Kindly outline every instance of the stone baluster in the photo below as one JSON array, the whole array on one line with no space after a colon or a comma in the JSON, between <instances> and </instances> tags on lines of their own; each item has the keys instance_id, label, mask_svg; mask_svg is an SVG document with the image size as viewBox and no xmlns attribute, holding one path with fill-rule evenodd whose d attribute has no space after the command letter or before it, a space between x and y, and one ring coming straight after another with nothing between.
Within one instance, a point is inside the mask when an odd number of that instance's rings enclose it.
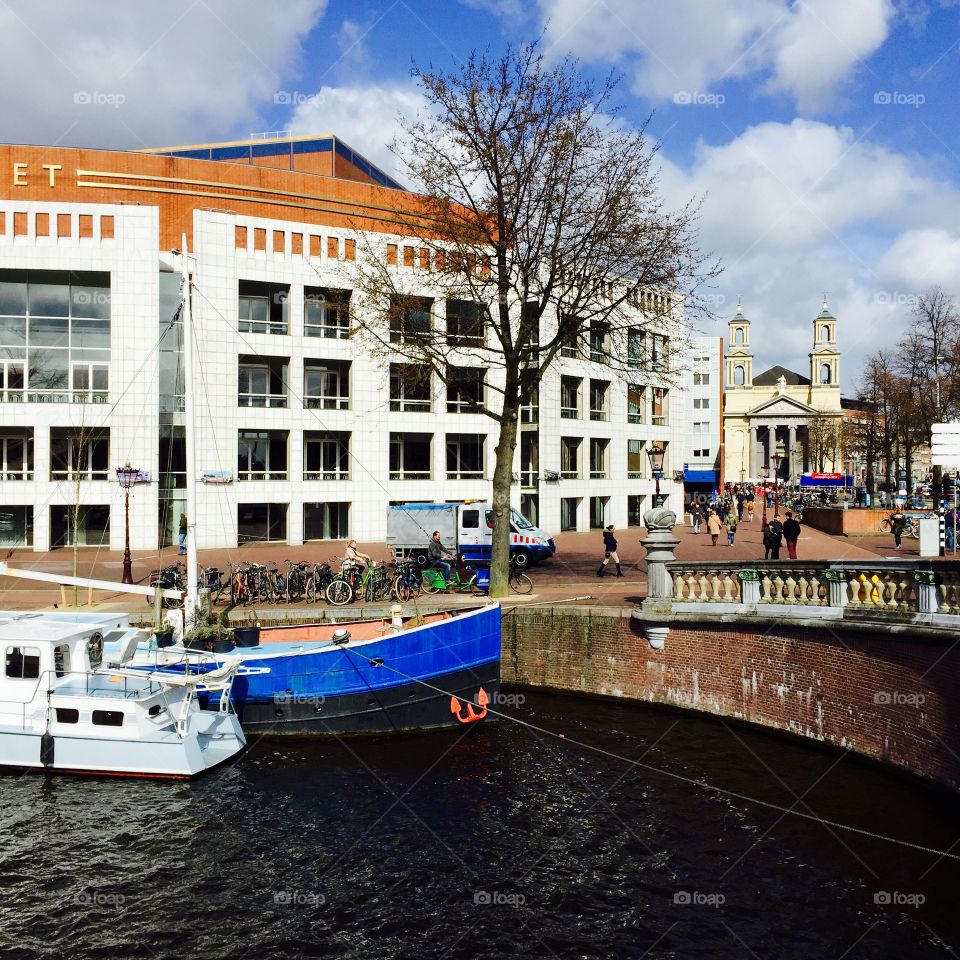
<instances>
[{"instance_id":1,"label":"stone baluster","mask_svg":"<svg viewBox=\"0 0 960 960\"><path fill-rule=\"evenodd\" d=\"M862 606L860 597L862 585L859 574L854 570L850 575L849 587L850 595L849 602L849 606L858 608Z\"/></svg>"},{"instance_id":2,"label":"stone baluster","mask_svg":"<svg viewBox=\"0 0 960 960\"><path fill-rule=\"evenodd\" d=\"M939 575L940 587L939 606L936 612L940 614L947 614L952 612L951 606L952 596L951 597L953 576L949 573L945 572Z\"/></svg>"},{"instance_id":3,"label":"stone baluster","mask_svg":"<svg viewBox=\"0 0 960 960\"><path fill-rule=\"evenodd\" d=\"M886 577L888 588L887 607L891 612L895 612L899 609L900 603L899 599L900 595L900 586L898 576L895 572L888 571Z\"/></svg>"},{"instance_id":4,"label":"stone baluster","mask_svg":"<svg viewBox=\"0 0 960 960\"><path fill-rule=\"evenodd\" d=\"M715 601L721 601L722 599L721 590L722 582L718 572L714 570L711 580L711 599Z\"/></svg>"},{"instance_id":5,"label":"stone baluster","mask_svg":"<svg viewBox=\"0 0 960 960\"><path fill-rule=\"evenodd\" d=\"M709 583L705 571L700 571L700 576L698 581L699 587L698 600L703 602L709 599Z\"/></svg>"},{"instance_id":6,"label":"stone baluster","mask_svg":"<svg viewBox=\"0 0 960 960\"><path fill-rule=\"evenodd\" d=\"M683 599L684 591L684 576L683 571L676 571L673 576L674 594L674 599Z\"/></svg>"},{"instance_id":7,"label":"stone baluster","mask_svg":"<svg viewBox=\"0 0 960 960\"><path fill-rule=\"evenodd\" d=\"M899 608L901 612L916 610L914 584L909 576L906 572L901 571L898 575L899 577L899 593L900 601Z\"/></svg>"},{"instance_id":8,"label":"stone baluster","mask_svg":"<svg viewBox=\"0 0 960 960\"><path fill-rule=\"evenodd\" d=\"M822 605L824 600L821 596L821 583L817 571L810 571L809 583L811 594L811 603L814 605Z\"/></svg>"},{"instance_id":9,"label":"stone baluster","mask_svg":"<svg viewBox=\"0 0 960 960\"><path fill-rule=\"evenodd\" d=\"M784 582L784 590L783 599L785 603L796 603L800 602L797 593L797 582L794 578L792 572L788 572L786 579Z\"/></svg>"},{"instance_id":10,"label":"stone baluster","mask_svg":"<svg viewBox=\"0 0 960 960\"><path fill-rule=\"evenodd\" d=\"M761 583L762 591L762 603L768 603L772 602L772 583L768 571L764 571Z\"/></svg>"},{"instance_id":11,"label":"stone baluster","mask_svg":"<svg viewBox=\"0 0 960 960\"><path fill-rule=\"evenodd\" d=\"M784 602L783 592L784 588L784 581L781 574L779 572L775 572L773 578L772 599L774 603L780 603Z\"/></svg>"},{"instance_id":12,"label":"stone baluster","mask_svg":"<svg viewBox=\"0 0 960 960\"><path fill-rule=\"evenodd\" d=\"M723 600L730 602L736 600L736 589L735 584L730 575L730 571L725 571L722 586L723 584Z\"/></svg>"},{"instance_id":13,"label":"stone baluster","mask_svg":"<svg viewBox=\"0 0 960 960\"><path fill-rule=\"evenodd\" d=\"M809 604L811 601L809 597L809 590L810 584L806 577L807 571L802 570L799 572L798 585L798 603L805 605Z\"/></svg>"}]
</instances>

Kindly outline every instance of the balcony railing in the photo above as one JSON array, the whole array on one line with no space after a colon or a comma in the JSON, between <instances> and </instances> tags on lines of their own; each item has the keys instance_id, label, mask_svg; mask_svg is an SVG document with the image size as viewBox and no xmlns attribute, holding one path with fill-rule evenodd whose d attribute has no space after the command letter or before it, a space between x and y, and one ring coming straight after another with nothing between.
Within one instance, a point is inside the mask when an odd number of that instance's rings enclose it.
<instances>
[{"instance_id":1,"label":"balcony railing","mask_svg":"<svg viewBox=\"0 0 960 960\"><path fill-rule=\"evenodd\" d=\"M452 471L448 470L445 477L449 480L480 480L484 479L483 470L466 470Z\"/></svg>"},{"instance_id":2,"label":"balcony railing","mask_svg":"<svg viewBox=\"0 0 960 960\"><path fill-rule=\"evenodd\" d=\"M607 472L604 468L600 470L590 470L590 479L608 479Z\"/></svg>"},{"instance_id":3,"label":"balcony railing","mask_svg":"<svg viewBox=\"0 0 960 960\"><path fill-rule=\"evenodd\" d=\"M430 480L431 476L430 471L402 470L404 471L390 471L389 476L389 480Z\"/></svg>"},{"instance_id":4,"label":"balcony railing","mask_svg":"<svg viewBox=\"0 0 960 960\"><path fill-rule=\"evenodd\" d=\"M54 390L50 391L14 389L0 391L0 402L17 403L76 403L107 404L109 400L109 391L79 390Z\"/></svg>"},{"instance_id":5,"label":"balcony railing","mask_svg":"<svg viewBox=\"0 0 960 960\"><path fill-rule=\"evenodd\" d=\"M390 399L390 410L394 412L430 412L431 408L431 400L396 399Z\"/></svg>"},{"instance_id":6,"label":"balcony railing","mask_svg":"<svg viewBox=\"0 0 960 960\"><path fill-rule=\"evenodd\" d=\"M304 471L303 476L303 481L350 481L350 475L349 470L334 470L312 471Z\"/></svg>"},{"instance_id":7,"label":"balcony railing","mask_svg":"<svg viewBox=\"0 0 960 960\"><path fill-rule=\"evenodd\" d=\"M242 481L285 481L289 478L287 470L279 471L241 471L238 471L238 479Z\"/></svg>"},{"instance_id":8,"label":"balcony railing","mask_svg":"<svg viewBox=\"0 0 960 960\"><path fill-rule=\"evenodd\" d=\"M651 422L653 426L667 426L667 416L663 415L655 415L651 417Z\"/></svg>"},{"instance_id":9,"label":"balcony railing","mask_svg":"<svg viewBox=\"0 0 960 960\"><path fill-rule=\"evenodd\" d=\"M561 407L561 419L575 419L579 418L579 411L577 407Z\"/></svg>"},{"instance_id":10,"label":"balcony railing","mask_svg":"<svg viewBox=\"0 0 960 960\"><path fill-rule=\"evenodd\" d=\"M33 470L8 470L4 471L0 471L0 480L5 481L32 481L34 477Z\"/></svg>"},{"instance_id":11,"label":"balcony railing","mask_svg":"<svg viewBox=\"0 0 960 960\"><path fill-rule=\"evenodd\" d=\"M538 415L539 411L537 406L522 406L520 413L520 423L538 423Z\"/></svg>"},{"instance_id":12,"label":"balcony railing","mask_svg":"<svg viewBox=\"0 0 960 960\"><path fill-rule=\"evenodd\" d=\"M520 478L521 488L526 489L533 489L539 487L539 476L537 471L528 470L526 471L521 471Z\"/></svg>"},{"instance_id":13,"label":"balcony railing","mask_svg":"<svg viewBox=\"0 0 960 960\"><path fill-rule=\"evenodd\" d=\"M592 409L590 412L590 421L607 421L609 418L608 412L604 409Z\"/></svg>"},{"instance_id":14,"label":"balcony railing","mask_svg":"<svg viewBox=\"0 0 960 960\"><path fill-rule=\"evenodd\" d=\"M260 394L242 393L238 395L238 406L242 407L265 408L273 407L276 408L287 408L287 396L284 394Z\"/></svg>"},{"instance_id":15,"label":"balcony railing","mask_svg":"<svg viewBox=\"0 0 960 960\"><path fill-rule=\"evenodd\" d=\"M319 395L309 395L304 398L304 405L306 409L349 409L350 402L349 397L340 395L331 395L327 396Z\"/></svg>"},{"instance_id":16,"label":"balcony railing","mask_svg":"<svg viewBox=\"0 0 960 960\"><path fill-rule=\"evenodd\" d=\"M560 479L580 479L580 473L578 469L574 469L570 470L560 470Z\"/></svg>"}]
</instances>

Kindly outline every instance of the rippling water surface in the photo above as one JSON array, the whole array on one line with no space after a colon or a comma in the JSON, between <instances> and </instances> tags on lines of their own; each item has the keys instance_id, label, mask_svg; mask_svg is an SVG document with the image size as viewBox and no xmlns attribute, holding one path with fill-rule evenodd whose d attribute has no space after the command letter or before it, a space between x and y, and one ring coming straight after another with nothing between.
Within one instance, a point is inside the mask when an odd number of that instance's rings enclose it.
<instances>
[{"instance_id":1,"label":"rippling water surface","mask_svg":"<svg viewBox=\"0 0 960 960\"><path fill-rule=\"evenodd\" d=\"M337 743L259 741L230 767L187 784L33 776L0 778L0 957L432 957L865 958L955 957L960 950L960 864L823 827L641 771L503 722L452 734ZM860 763L729 723L633 706L529 693L514 714L605 748L738 791L945 850L960 837L960 802Z\"/></svg>"}]
</instances>

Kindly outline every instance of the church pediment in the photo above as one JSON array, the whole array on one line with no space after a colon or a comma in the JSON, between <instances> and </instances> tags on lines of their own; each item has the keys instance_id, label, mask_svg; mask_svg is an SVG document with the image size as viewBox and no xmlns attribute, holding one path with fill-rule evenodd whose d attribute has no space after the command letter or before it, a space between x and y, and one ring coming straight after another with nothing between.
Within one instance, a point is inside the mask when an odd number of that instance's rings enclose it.
<instances>
[{"instance_id":1,"label":"church pediment","mask_svg":"<svg viewBox=\"0 0 960 960\"><path fill-rule=\"evenodd\" d=\"M820 416L824 413L792 397L785 395L776 395L746 413L746 417L802 417L806 418Z\"/></svg>"}]
</instances>

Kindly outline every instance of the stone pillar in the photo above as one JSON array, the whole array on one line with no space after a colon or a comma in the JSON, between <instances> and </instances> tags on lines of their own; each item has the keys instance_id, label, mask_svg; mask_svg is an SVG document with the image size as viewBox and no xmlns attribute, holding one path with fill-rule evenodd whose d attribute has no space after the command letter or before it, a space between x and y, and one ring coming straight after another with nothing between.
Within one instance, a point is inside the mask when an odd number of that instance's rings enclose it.
<instances>
[{"instance_id":1,"label":"stone pillar","mask_svg":"<svg viewBox=\"0 0 960 960\"><path fill-rule=\"evenodd\" d=\"M673 581L665 565L675 559L675 549L679 542L673 535L672 529L676 522L676 515L670 510L663 508L654 508L644 513L644 520L647 530L647 536L641 540L641 545L645 548L648 574L647 598L643 606L672 606Z\"/></svg>"}]
</instances>

